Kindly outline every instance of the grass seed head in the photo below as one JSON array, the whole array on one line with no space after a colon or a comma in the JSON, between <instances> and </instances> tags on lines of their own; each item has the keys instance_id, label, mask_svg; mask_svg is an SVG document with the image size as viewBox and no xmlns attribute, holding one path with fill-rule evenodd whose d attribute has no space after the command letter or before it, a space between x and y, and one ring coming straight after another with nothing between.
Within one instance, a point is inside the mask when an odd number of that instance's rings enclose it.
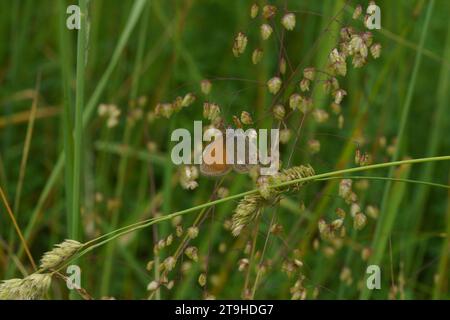
<instances>
[{"instance_id":1,"label":"grass seed head","mask_svg":"<svg viewBox=\"0 0 450 320\"><path fill-rule=\"evenodd\" d=\"M253 19L257 17L259 10L259 6L255 3L251 6L250 15L252 19Z\"/></svg>"},{"instance_id":2,"label":"grass seed head","mask_svg":"<svg viewBox=\"0 0 450 320\"><path fill-rule=\"evenodd\" d=\"M248 42L248 38L247 37L244 33L240 32L239 32L237 36L235 38L232 51L235 57L239 57L242 53L243 54L246 48Z\"/></svg>"},{"instance_id":3,"label":"grass seed head","mask_svg":"<svg viewBox=\"0 0 450 320\"><path fill-rule=\"evenodd\" d=\"M268 40L271 35L273 31L273 28L268 24L263 24L262 26L261 24L260 30L261 36L263 40Z\"/></svg>"},{"instance_id":4,"label":"grass seed head","mask_svg":"<svg viewBox=\"0 0 450 320\"><path fill-rule=\"evenodd\" d=\"M40 268L46 270L50 270L55 269L74 255L82 246L80 242L73 240L68 239L57 245L56 244L54 249L50 251L45 253L42 258L40 264Z\"/></svg>"},{"instance_id":5,"label":"grass seed head","mask_svg":"<svg viewBox=\"0 0 450 320\"><path fill-rule=\"evenodd\" d=\"M284 15L281 22L284 27L288 30L290 31L294 29L296 24L296 18L294 14L292 13L288 13Z\"/></svg>"},{"instance_id":6,"label":"grass seed head","mask_svg":"<svg viewBox=\"0 0 450 320\"><path fill-rule=\"evenodd\" d=\"M277 8L275 6L271 5L264 5L262 13L264 18L266 19L270 19L274 17L277 11Z\"/></svg>"},{"instance_id":7,"label":"grass seed head","mask_svg":"<svg viewBox=\"0 0 450 320\"><path fill-rule=\"evenodd\" d=\"M278 93L281 88L282 84L282 80L278 77L272 77L267 83L268 88L270 93L274 94L274 95Z\"/></svg>"},{"instance_id":8,"label":"grass seed head","mask_svg":"<svg viewBox=\"0 0 450 320\"><path fill-rule=\"evenodd\" d=\"M30 275L23 279L12 279L3 281L0 285L0 300L39 300L44 299L47 292L50 286L51 282L51 275L48 273L35 273Z\"/></svg>"},{"instance_id":9,"label":"grass seed head","mask_svg":"<svg viewBox=\"0 0 450 320\"><path fill-rule=\"evenodd\" d=\"M263 51L260 49L255 49L252 54L252 63L256 65L257 64L262 60L263 55Z\"/></svg>"}]
</instances>

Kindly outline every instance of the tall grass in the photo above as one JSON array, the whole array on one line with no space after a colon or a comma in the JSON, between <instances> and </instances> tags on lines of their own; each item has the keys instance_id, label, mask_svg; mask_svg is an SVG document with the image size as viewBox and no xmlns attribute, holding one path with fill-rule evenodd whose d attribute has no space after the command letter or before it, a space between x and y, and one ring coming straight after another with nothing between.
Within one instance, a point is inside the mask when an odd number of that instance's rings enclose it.
<instances>
[{"instance_id":1,"label":"tall grass","mask_svg":"<svg viewBox=\"0 0 450 320\"><path fill-rule=\"evenodd\" d=\"M24 282L35 278L34 263L55 244L69 238L80 242L77 253L56 249L45 255L60 254L63 261L51 271L38 264L39 273L54 275L48 298L147 298L352 299L361 298L448 299L449 183L449 148L448 77L450 72L448 6L446 0L381 2L382 30L371 30L373 41L383 44L380 59L372 59L362 68L355 68L347 58L347 76L339 76L339 87L347 91L339 112L330 108L334 98L321 89L327 76L330 50L340 48L341 28L349 25L359 32L368 31L362 23L367 1L362 1L363 14L356 19L351 18L359 1L269 1L278 8L275 17L267 21L262 15L264 1L254 1L260 6L257 18L250 18L251 2L135 0L79 0L83 22L80 31L66 29L68 1L41 0L38 9L34 0L0 2L0 90L0 184L2 195L0 234L0 280L22 276ZM219 178L197 177L198 187L191 191L182 188L183 168L172 164L170 134L174 128L192 128L192 121L203 119L203 102L218 103L226 126L235 126L242 111L250 112L255 127L290 129L291 139L280 147L283 169L312 164L315 175L269 185L279 197L259 204L259 212L236 238L230 233L235 208L248 196L259 196L264 190L252 175L232 173ZM313 108L328 112L328 120L320 124L313 113L290 110L289 97L293 92L313 97ZM188 93L196 94L196 102L167 118L155 118L155 105L171 102ZM82 267L82 289L73 294L65 288L64 276L69 263ZM382 289L370 291L365 287L367 265L378 264L382 271ZM239 31L248 37L247 50L237 59L232 54L233 39ZM316 67L317 75L308 92L299 90L305 67ZM278 95L268 93L266 81L276 75L284 82ZM280 25L286 9L296 15L296 26L292 32ZM340 196L343 179L350 179L357 201ZM120 114L112 125L102 113L100 105L112 105ZM355 165L355 152L371 155L372 164ZM268 40L261 39L259 27L264 23L270 24L274 31ZM285 106L286 116L277 119L271 109L277 104ZM252 64L252 50L258 48L264 52L261 63ZM202 91L199 84L206 78L213 84L210 94ZM355 228L355 215L363 213L366 219L362 227ZM309 141L320 142L320 150L311 150ZM286 73L281 72L280 59L286 58Z\"/></svg>"}]
</instances>

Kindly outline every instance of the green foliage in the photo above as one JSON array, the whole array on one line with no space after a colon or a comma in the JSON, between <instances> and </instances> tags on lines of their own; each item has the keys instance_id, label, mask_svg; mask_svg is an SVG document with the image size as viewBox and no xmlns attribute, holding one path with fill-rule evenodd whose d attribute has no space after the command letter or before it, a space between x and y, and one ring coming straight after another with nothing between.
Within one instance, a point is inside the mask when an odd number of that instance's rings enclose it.
<instances>
[{"instance_id":1,"label":"green foliage","mask_svg":"<svg viewBox=\"0 0 450 320\"><path fill-rule=\"evenodd\" d=\"M64 274L67 263L78 263L82 269L81 298L108 296L135 299L205 298L338 299L377 298L414 299L449 298L450 199L449 192L450 111L449 106L450 46L449 1L380 1L382 30L372 30L373 43L381 43L381 55L376 60L369 44L367 62L360 69L351 65L356 54L348 55L344 73L340 55L329 56L334 48L339 48L342 27L351 26L357 32L367 31L362 20L369 1L361 0L363 14L357 19L351 19L358 1L269 1L279 10L269 23L274 30L267 40L260 39L260 25L267 22L262 16L264 1L255 1L259 6L258 17L250 18L251 1L185 0L181 1L145 0L81 0L83 31L65 29L67 1L0 1L0 185L35 260L68 237L84 244L58 271ZM203 102L217 103L224 126L236 126L235 116L258 128L280 127L288 141L279 148L284 169L310 164L317 176L276 180L276 198L261 206L236 238L231 231L233 213L244 195L262 200L272 187L256 180L252 173L231 172L222 177L204 177L195 170L172 165L170 133L177 128L193 129L193 120L203 120ZM0 279L23 278L34 271L10 215L1 202L0 208ZM381 270L381 290L366 290L366 267L374 262ZM49 292L49 298L73 298L63 280L53 279L62 289ZM286 10L295 14L295 29L287 31L280 22ZM333 73L343 91L327 93L323 87ZM305 98L292 109L288 103L293 92L312 99L312 107ZM266 81L280 76L282 87L270 94ZM190 92L197 98L190 106L181 107L176 104ZM252 64L252 53L256 48L263 51L260 63ZM211 93L200 87L204 78L211 82ZM273 107L282 104L285 112L274 116ZM350 185L341 182L357 172ZM279 71L284 58L286 73ZM329 70L330 58L336 65Z\"/></svg>"}]
</instances>

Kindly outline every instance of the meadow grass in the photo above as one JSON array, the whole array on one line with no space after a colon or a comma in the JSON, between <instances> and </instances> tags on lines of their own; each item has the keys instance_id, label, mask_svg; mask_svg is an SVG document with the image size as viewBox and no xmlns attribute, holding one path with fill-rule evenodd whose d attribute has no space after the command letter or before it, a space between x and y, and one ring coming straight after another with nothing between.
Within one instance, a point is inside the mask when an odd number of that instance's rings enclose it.
<instances>
[{"instance_id":1,"label":"meadow grass","mask_svg":"<svg viewBox=\"0 0 450 320\"><path fill-rule=\"evenodd\" d=\"M79 0L82 15L80 32L65 28L67 1L60 1L55 7L50 0L2 2L0 6L0 36L5 40L0 47L0 100L2 104L0 115L0 185L2 192L0 235L0 280L22 276L22 282L37 281L47 291L49 273L55 277L47 298L100 298L104 297L166 299L174 298L317 299L449 299L449 160L449 119L450 28L445 14L450 8L445 0L380 2L383 29L372 31L374 43L382 43L381 56L356 69L348 59L346 76L339 77L339 86L347 92L338 112L330 107L334 98L322 88L333 48L339 48L342 27L351 25L358 32L366 31L362 17L351 19L359 1L269 1L278 8L272 21L262 18L265 1L255 1L260 8L256 18L249 17L253 1L226 2L195 0L170 2L158 0L115 1ZM316 173L311 176L272 181L267 188L277 196L261 201L264 189L250 174L231 173L219 178L195 177L196 189L185 190L183 169L170 162L172 129L192 126L192 121L202 119L202 102L217 103L227 126L234 124L242 111L248 111L257 127L288 129L291 137L280 149L284 169L310 164ZM232 234L234 210L250 196L258 197L258 210L236 238ZM327 111L327 121L321 123L313 111L302 112L288 108L292 93L311 96L313 108ZM158 119L157 106L188 94L195 93L195 103ZM66 267L72 263L82 266L82 289L72 293L64 284ZM366 289L366 266L378 264L382 271L381 290ZM239 31L248 37L247 49L236 59L232 53L233 42ZM315 67L316 75L309 92L298 89L306 67ZM80 246L55 248L47 256L47 265L33 262L65 239L79 240ZM286 30L279 22L287 10L295 14L296 25L293 31ZM283 80L280 91L273 95L267 90L267 80L276 76ZM269 23L274 30L268 41L260 38L260 24ZM251 62L254 48L263 50L263 60L255 66ZM272 111L277 104L283 104L287 114L277 118ZM207 78L213 86L210 93L202 91L199 84ZM351 194L342 193L347 179L352 180ZM359 164L357 154L370 156L368 163ZM42 294L23 292L24 297L41 298ZM369 1L360 1L364 11ZM8 286L21 286L15 282L7 282Z\"/></svg>"}]
</instances>

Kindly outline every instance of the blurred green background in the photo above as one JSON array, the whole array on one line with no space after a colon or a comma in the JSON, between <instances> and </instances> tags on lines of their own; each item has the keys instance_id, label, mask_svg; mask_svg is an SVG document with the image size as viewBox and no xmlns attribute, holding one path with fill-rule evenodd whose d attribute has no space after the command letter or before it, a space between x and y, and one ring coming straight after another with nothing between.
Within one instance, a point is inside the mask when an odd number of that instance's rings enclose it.
<instances>
[{"instance_id":1,"label":"blurred green background","mask_svg":"<svg viewBox=\"0 0 450 320\"><path fill-rule=\"evenodd\" d=\"M366 8L369 1L269 1L279 9L274 21L275 32L267 42L260 39L258 30L264 18L250 19L250 8L254 1L191 0L147 1L91 0L89 6L84 108L91 111L83 131L81 178L81 211L78 223L72 220L69 195L72 173L63 166L71 156L67 135L75 119L77 32L64 29L67 6L73 1L53 0L0 0L0 183L36 260L54 244L68 238L86 241L101 234L157 214L164 215L210 201L212 189L220 182L232 195L255 188L250 176L233 172L222 178L199 177L196 190L184 190L179 183L180 169L170 162L170 132L177 127L193 128L193 121L202 119L202 103L207 99L219 104L226 122L232 124L232 116L248 110L259 127L271 127L275 121L270 113L273 97L266 88L265 82L278 73L280 50L292 66L323 68L331 49L338 45L340 27L349 26L364 32L363 22L352 19L353 9L359 4ZM256 225L236 239L225 227L238 200L227 201L210 210L199 228L199 235L188 244L198 248L200 261L187 264L188 258L183 254L167 280L174 280L173 288L162 287L152 298L242 298L246 288L253 288L256 278L255 298L288 299L292 297L296 281L302 277L307 299L355 299L364 296L367 261L362 258L362 252L381 251L381 289L372 291L371 298L426 299L449 299L450 199L447 189L407 183L392 183L389 195L382 195L388 181L370 180L368 185L353 183L362 209L370 205L380 208L385 196L386 207L378 219L368 217L367 225L360 231L353 230L351 220L346 220L347 234L336 242L320 241L316 225L319 219L334 220L336 208L350 209L338 195L338 179L308 184L299 192L286 195L279 205L266 208ZM449 76L450 72L450 2L445 0L425 0L376 1L381 9L381 30L373 30L374 41L382 44L381 57L356 70L349 64L347 76L339 80L347 95L342 103L343 127L338 128L338 117L329 110L329 98L317 91L313 106L329 111L330 119L322 125L307 117L296 140L301 113L292 114L285 123L292 132L290 142L280 148L283 164L312 164L317 174L353 166L356 149L369 153L373 163L391 161L404 110L410 105L402 144L399 151L399 159L448 155L450 148ZM147 262L153 260L155 242L173 233L175 242L159 252L156 264L174 253L180 242L172 222L163 222L155 227L130 234L91 252L77 262L82 268L82 287L95 298L106 297L140 299L148 297L147 285L155 279L155 270L146 270ZM3 204L0 210L0 279L22 276L32 270ZM449 162L443 161L405 167L391 172L397 177L449 184ZM197 96L195 103L168 119L148 120L148 114L160 102L169 102L189 92ZM105 119L97 115L97 106L103 103L116 105L120 110L117 127L108 128ZM247 51L236 59L231 50L237 32L244 32L249 38ZM297 24L293 31L284 32L279 22L285 10L295 12ZM63 281L54 281L50 297L60 299L69 297ZM256 47L264 48L264 59L256 66L251 63L251 52ZM278 99L285 106L302 73L293 76L291 88ZM202 78L212 82L212 93L206 99L199 90ZM185 230L192 225L198 213L184 215L181 224ZM320 152L313 154L307 148L311 138L320 141ZM377 247L376 234L377 226L388 242ZM287 274L294 259L302 260L303 266ZM204 288L197 282L201 273L206 273L207 283ZM387 176L388 169L366 173L372 176ZM251 265L240 273L241 259L249 259ZM282 227L277 232L268 232L273 221ZM283 79L289 79L292 71L289 65ZM428 26L426 20L427 10L432 10ZM257 272L261 261L267 270ZM262 7L267 1L256 1Z\"/></svg>"}]
</instances>

